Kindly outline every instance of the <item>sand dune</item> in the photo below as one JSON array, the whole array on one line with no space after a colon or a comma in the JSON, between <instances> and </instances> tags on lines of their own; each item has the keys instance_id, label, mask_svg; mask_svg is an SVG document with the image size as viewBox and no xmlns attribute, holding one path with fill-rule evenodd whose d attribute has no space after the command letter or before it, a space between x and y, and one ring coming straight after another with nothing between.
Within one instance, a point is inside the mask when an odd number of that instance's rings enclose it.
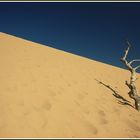
<instances>
[{"instance_id":1,"label":"sand dune","mask_svg":"<svg viewBox=\"0 0 140 140\"><path fill-rule=\"evenodd\" d=\"M78 138L125 137L129 138L136 137L140 137L140 112L137 112L133 107L134 102L128 96L129 89L125 86L125 80L129 80L129 72L126 70L75 55L36 43L18 38L4 33L0 33L0 95L0 137L34 137L69 138L74 137ZM140 92L140 80L137 80L137 87ZM140 78L140 74L137 75ZM131 103L127 103L128 100Z\"/></svg>"}]
</instances>

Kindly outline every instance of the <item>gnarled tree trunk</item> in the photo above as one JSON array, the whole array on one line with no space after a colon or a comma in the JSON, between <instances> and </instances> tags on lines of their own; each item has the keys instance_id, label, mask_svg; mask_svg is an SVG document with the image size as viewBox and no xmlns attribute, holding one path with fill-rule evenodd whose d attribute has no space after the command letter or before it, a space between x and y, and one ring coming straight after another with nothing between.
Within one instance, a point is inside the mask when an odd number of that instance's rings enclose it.
<instances>
[{"instance_id":1,"label":"gnarled tree trunk","mask_svg":"<svg viewBox=\"0 0 140 140\"><path fill-rule=\"evenodd\" d=\"M125 53L123 58L121 58L121 60L125 65L131 73L130 82L129 84L126 80L126 85L128 86L130 90L129 95L133 100L134 98L135 103L135 107L139 112L140 110L140 96L138 94L137 87L136 89L135 83L137 79L136 76L136 71L139 67L140 69L140 65L134 68L131 66L132 63L138 61L140 61L140 59L136 59L129 62L126 60L126 58L128 54L129 50L131 46L129 42L127 42L128 46L127 50L125 50Z\"/></svg>"},{"instance_id":2,"label":"gnarled tree trunk","mask_svg":"<svg viewBox=\"0 0 140 140\"><path fill-rule=\"evenodd\" d=\"M135 103L135 107L139 112L140 110L140 97L138 96L138 92L135 85L136 77L136 72L134 71L131 72L130 83L126 82L126 84L129 88L130 90L129 95L133 100L134 98Z\"/></svg>"}]
</instances>

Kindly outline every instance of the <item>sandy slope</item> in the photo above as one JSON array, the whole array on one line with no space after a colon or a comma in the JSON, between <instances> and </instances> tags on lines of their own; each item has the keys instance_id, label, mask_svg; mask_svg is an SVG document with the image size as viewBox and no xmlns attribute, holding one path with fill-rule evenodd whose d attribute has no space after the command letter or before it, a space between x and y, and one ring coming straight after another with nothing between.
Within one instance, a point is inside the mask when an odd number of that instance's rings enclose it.
<instances>
[{"instance_id":1,"label":"sandy slope","mask_svg":"<svg viewBox=\"0 0 140 140\"><path fill-rule=\"evenodd\" d=\"M130 99L127 94L129 90L124 84L125 80L129 79L129 72L125 70L109 65L81 57L55 49L48 47L12 36L2 33L0 33L0 94L0 137L140 137L140 112L137 112L135 109L128 105L122 105L119 101L125 102L123 100L114 96L115 93L105 85L109 85L112 89L117 91L119 95L130 101L133 106L133 100ZM137 81L137 86L140 92L140 80ZM140 75L138 75L139 79Z\"/></svg>"}]
</instances>

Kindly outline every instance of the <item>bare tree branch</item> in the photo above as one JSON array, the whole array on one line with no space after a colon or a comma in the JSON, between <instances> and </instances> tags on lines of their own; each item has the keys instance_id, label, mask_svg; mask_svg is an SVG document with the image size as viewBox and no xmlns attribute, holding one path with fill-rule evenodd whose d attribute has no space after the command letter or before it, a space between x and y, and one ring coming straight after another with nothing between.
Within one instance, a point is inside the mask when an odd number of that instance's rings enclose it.
<instances>
[{"instance_id":1,"label":"bare tree branch","mask_svg":"<svg viewBox=\"0 0 140 140\"><path fill-rule=\"evenodd\" d=\"M126 42L129 48L131 48L132 47L129 41L127 39Z\"/></svg>"},{"instance_id":2,"label":"bare tree branch","mask_svg":"<svg viewBox=\"0 0 140 140\"><path fill-rule=\"evenodd\" d=\"M134 62L136 62L140 61L140 59L135 59L131 61L127 64L131 64L130 65Z\"/></svg>"},{"instance_id":3,"label":"bare tree branch","mask_svg":"<svg viewBox=\"0 0 140 140\"><path fill-rule=\"evenodd\" d=\"M134 68L135 71L140 68L140 65Z\"/></svg>"},{"instance_id":4,"label":"bare tree branch","mask_svg":"<svg viewBox=\"0 0 140 140\"><path fill-rule=\"evenodd\" d=\"M128 46L126 50L125 49L125 53L122 59L123 60L127 61L126 60L126 58L128 54L129 50L131 46L129 42L127 41Z\"/></svg>"},{"instance_id":5,"label":"bare tree branch","mask_svg":"<svg viewBox=\"0 0 140 140\"><path fill-rule=\"evenodd\" d=\"M125 65L131 72L133 68L131 66L126 59L126 58L128 54L129 50L131 47L130 43L127 41L128 46L126 50L125 49L125 54L124 55L121 59L122 63L123 61Z\"/></svg>"}]
</instances>

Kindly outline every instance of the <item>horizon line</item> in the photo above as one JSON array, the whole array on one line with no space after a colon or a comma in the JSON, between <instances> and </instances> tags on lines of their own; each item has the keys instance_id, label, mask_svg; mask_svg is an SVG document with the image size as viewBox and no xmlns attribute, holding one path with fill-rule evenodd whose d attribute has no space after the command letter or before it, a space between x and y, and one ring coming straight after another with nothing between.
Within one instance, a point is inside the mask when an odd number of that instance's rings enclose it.
<instances>
[{"instance_id":1,"label":"horizon line","mask_svg":"<svg viewBox=\"0 0 140 140\"><path fill-rule=\"evenodd\" d=\"M9 33L0 31L0 35L1 33L4 34L17 38L18 39L19 39L27 41L41 45L45 47L49 47L49 48L64 52L65 53L66 53L80 57L84 58L82 59L87 59L91 61L95 61L103 64L108 65L121 69L128 71L128 69L124 67L119 67L121 66L114 65L110 63L104 62L94 58L95 59L88 57L78 54L70 52L72 51L68 51L61 49L57 48L51 45L43 44L45 43L35 41L22 37L19 36L14 34L14 35ZM136 73L140 74L140 72L137 71Z\"/></svg>"}]
</instances>

